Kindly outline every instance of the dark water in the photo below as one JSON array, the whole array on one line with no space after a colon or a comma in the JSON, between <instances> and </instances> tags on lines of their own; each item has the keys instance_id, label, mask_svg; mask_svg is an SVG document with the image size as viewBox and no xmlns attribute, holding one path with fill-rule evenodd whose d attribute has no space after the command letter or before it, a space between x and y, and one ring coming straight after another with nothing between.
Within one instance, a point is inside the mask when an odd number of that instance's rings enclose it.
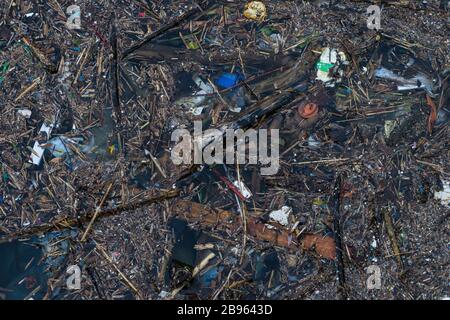
<instances>
[{"instance_id":1,"label":"dark water","mask_svg":"<svg viewBox=\"0 0 450 320\"><path fill-rule=\"evenodd\" d=\"M47 277L45 273L45 266L42 260L44 251L31 241L24 242L15 241L0 245L0 299L26 299L36 288L40 289L33 295L32 299L42 299L47 289Z\"/></svg>"},{"instance_id":2,"label":"dark water","mask_svg":"<svg viewBox=\"0 0 450 320\"><path fill-rule=\"evenodd\" d=\"M36 300L44 298L47 292L47 281L54 273L59 271L64 264L69 245L69 239L75 237L78 232L71 230L60 232L52 232L40 237L35 236L25 241L21 241L17 240L7 243L0 244L0 300L15 300L32 299ZM56 298L54 295L47 298Z\"/></svg>"}]
</instances>

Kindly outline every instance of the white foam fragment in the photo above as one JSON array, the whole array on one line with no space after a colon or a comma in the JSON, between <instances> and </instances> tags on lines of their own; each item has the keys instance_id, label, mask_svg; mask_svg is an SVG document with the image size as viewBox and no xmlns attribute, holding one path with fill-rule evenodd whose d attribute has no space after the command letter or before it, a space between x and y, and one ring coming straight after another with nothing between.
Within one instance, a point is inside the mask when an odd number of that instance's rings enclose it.
<instances>
[{"instance_id":1,"label":"white foam fragment","mask_svg":"<svg viewBox=\"0 0 450 320\"><path fill-rule=\"evenodd\" d=\"M292 208L288 206L283 206L281 209L272 211L269 215L271 219L281 224L282 225L287 226L289 223L289 215L291 214L292 210Z\"/></svg>"},{"instance_id":2,"label":"white foam fragment","mask_svg":"<svg viewBox=\"0 0 450 320\"><path fill-rule=\"evenodd\" d=\"M20 115L26 118L30 118L32 114L32 111L28 109L20 109L16 112Z\"/></svg>"}]
</instances>

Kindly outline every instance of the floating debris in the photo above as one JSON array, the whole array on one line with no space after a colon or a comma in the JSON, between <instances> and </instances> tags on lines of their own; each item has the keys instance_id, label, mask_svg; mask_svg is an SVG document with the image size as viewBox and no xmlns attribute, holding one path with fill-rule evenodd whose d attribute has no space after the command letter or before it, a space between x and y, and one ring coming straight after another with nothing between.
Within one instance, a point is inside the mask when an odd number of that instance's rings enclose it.
<instances>
[{"instance_id":1,"label":"floating debris","mask_svg":"<svg viewBox=\"0 0 450 320\"><path fill-rule=\"evenodd\" d=\"M442 205L449 207L450 207L450 182L445 180L443 182L443 190L434 192L434 198L440 201Z\"/></svg>"},{"instance_id":2,"label":"floating debris","mask_svg":"<svg viewBox=\"0 0 450 320\"><path fill-rule=\"evenodd\" d=\"M298 107L298 112L301 117L306 119L314 117L316 115L317 115L319 109L316 103L307 103Z\"/></svg>"},{"instance_id":3,"label":"floating debris","mask_svg":"<svg viewBox=\"0 0 450 320\"><path fill-rule=\"evenodd\" d=\"M339 52L335 49L333 49L326 47L322 52L319 60L316 65L317 69L317 75L316 79L324 82L326 86L330 87L334 87L336 82L337 83L341 82L341 78L343 75L343 71L340 67L341 64L347 64L346 57L345 53ZM339 78L335 79L334 74L338 74Z\"/></svg>"},{"instance_id":4,"label":"floating debris","mask_svg":"<svg viewBox=\"0 0 450 320\"><path fill-rule=\"evenodd\" d=\"M260 1L251 1L245 5L244 12L244 16L249 19L254 20L262 21L263 20L267 17L267 11L266 7L264 3Z\"/></svg>"},{"instance_id":5,"label":"floating debris","mask_svg":"<svg viewBox=\"0 0 450 320\"><path fill-rule=\"evenodd\" d=\"M39 166L41 163L45 148L42 147L42 144L46 142L49 138L52 131L55 125L55 121L53 121L49 123L44 122L41 127L38 134L39 134L39 138L37 139L40 141L35 141L34 144L30 158L29 162Z\"/></svg>"},{"instance_id":6,"label":"floating debris","mask_svg":"<svg viewBox=\"0 0 450 320\"><path fill-rule=\"evenodd\" d=\"M277 210L275 210L269 213L270 218L275 221L279 223L284 226L288 226L289 222L289 217L292 212L292 208L287 206L283 206L281 209Z\"/></svg>"},{"instance_id":7,"label":"floating debris","mask_svg":"<svg viewBox=\"0 0 450 320\"><path fill-rule=\"evenodd\" d=\"M53 299L57 300L118 299L254 300L258 299L383 300L434 299L448 296L448 244L449 181L448 150L450 82L448 35L448 8L439 1L382 1L380 30L367 29L367 1L109 1L81 0L73 1L0 1L0 54L0 299ZM377 277L365 271L378 266L382 276L381 290L370 290L368 280ZM67 279L80 273L81 286L72 287Z\"/></svg>"}]
</instances>

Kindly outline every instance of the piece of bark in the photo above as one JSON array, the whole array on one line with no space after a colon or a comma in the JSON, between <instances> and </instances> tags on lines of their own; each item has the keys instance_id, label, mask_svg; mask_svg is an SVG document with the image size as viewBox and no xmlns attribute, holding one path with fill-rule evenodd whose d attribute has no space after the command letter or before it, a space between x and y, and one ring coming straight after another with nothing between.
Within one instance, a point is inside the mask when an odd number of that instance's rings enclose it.
<instances>
[{"instance_id":1,"label":"piece of bark","mask_svg":"<svg viewBox=\"0 0 450 320\"><path fill-rule=\"evenodd\" d=\"M335 243L333 237L310 234L304 234L300 242L289 230L279 225L276 226L264 223L257 217L250 214L247 217L247 230L248 234L258 240L267 241L277 246L293 249L299 248L310 251L314 251L320 256L327 259L334 260L336 257ZM241 216L235 214L229 211L220 209L214 209L202 204L184 200L175 200L171 206L172 214L190 222L197 222L203 227L210 227L228 231L232 233L238 231L242 225Z\"/></svg>"},{"instance_id":2,"label":"piece of bark","mask_svg":"<svg viewBox=\"0 0 450 320\"><path fill-rule=\"evenodd\" d=\"M332 260L336 259L336 252L335 243L333 238L328 236L323 236L315 234L306 234L302 239L301 245L302 249L307 250L315 250L318 255L324 258Z\"/></svg>"}]
</instances>

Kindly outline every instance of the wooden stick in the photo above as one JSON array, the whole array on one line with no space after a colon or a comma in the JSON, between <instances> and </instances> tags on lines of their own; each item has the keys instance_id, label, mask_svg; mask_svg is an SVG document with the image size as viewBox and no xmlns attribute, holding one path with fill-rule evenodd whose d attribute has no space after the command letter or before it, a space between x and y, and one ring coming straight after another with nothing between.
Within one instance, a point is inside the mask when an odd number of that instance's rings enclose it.
<instances>
[{"instance_id":1,"label":"wooden stick","mask_svg":"<svg viewBox=\"0 0 450 320\"><path fill-rule=\"evenodd\" d=\"M96 250L97 251L110 263L129 288L136 294L137 294L140 299L143 299L143 296L137 288L120 270L112 260L112 259L101 246L97 245Z\"/></svg>"},{"instance_id":2,"label":"wooden stick","mask_svg":"<svg viewBox=\"0 0 450 320\"><path fill-rule=\"evenodd\" d=\"M92 227L92 226L100 211L112 187L113 183L110 183L106 192L102 198L100 203L97 208L92 218L89 223L87 228L84 233L81 239L81 242L84 242L86 239L86 237Z\"/></svg>"},{"instance_id":3,"label":"wooden stick","mask_svg":"<svg viewBox=\"0 0 450 320\"><path fill-rule=\"evenodd\" d=\"M39 225L17 231L0 238L0 244L12 241L12 240L29 237L38 234L74 227L85 221L89 221L95 213L91 212L80 218L63 218L53 222ZM122 213L124 211L132 211L142 207L157 202L178 196L180 191L176 188L175 190L165 191L159 191L159 194L149 197L137 202L121 205L117 207L98 212L97 219L103 217L110 216Z\"/></svg>"},{"instance_id":4,"label":"wooden stick","mask_svg":"<svg viewBox=\"0 0 450 320\"><path fill-rule=\"evenodd\" d=\"M84 55L79 68L76 74L75 78L72 83L72 84L76 84L79 78L83 68L91 53L92 45L93 47L92 43L90 43Z\"/></svg>"},{"instance_id":5,"label":"wooden stick","mask_svg":"<svg viewBox=\"0 0 450 320\"><path fill-rule=\"evenodd\" d=\"M157 37L163 34L169 30L179 25L186 20L201 12L207 7L209 1L204 1L197 7L191 9L161 28L146 37L140 41L123 52L122 57L125 58L130 54L137 50Z\"/></svg>"},{"instance_id":6,"label":"wooden stick","mask_svg":"<svg viewBox=\"0 0 450 320\"><path fill-rule=\"evenodd\" d=\"M30 92L40 83L41 79L40 78L36 78L31 85L27 87L24 91L22 91L19 95L14 101L16 102L18 101L22 98L28 93Z\"/></svg>"},{"instance_id":7,"label":"wooden stick","mask_svg":"<svg viewBox=\"0 0 450 320\"><path fill-rule=\"evenodd\" d=\"M328 159L318 160L308 161L292 163L292 165L301 165L306 164L323 163L330 163L350 160L350 158L342 158L338 159Z\"/></svg>"},{"instance_id":8,"label":"wooden stick","mask_svg":"<svg viewBox=\"0 0 450 320\"><path fill-rule=\"evenodd\" d=\"M402 270L403 272L403 265L401 257L402 254L400 250L396 236L392 219L391 215L391 211L389 207L385 207L381 209L383 215L383 219L385 223L386 230L391 244L391 248L392 248L394 254L393 255L396 259L397 264L401 272Z\"/></svg>"}]
</instances>

